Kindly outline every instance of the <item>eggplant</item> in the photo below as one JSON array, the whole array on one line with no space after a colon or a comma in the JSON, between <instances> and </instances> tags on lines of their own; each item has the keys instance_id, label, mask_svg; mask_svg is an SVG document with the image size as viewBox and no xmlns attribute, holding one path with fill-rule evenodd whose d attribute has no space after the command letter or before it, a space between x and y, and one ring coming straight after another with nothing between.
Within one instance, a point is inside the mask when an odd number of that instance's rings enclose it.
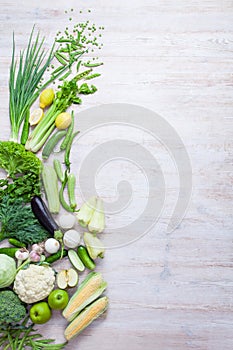
<instances>
[{"instance_id":1,"label":"eggplant","mask_svg":"<svg viewBox=\"0 0 233 350\"><path fill-rule=\"evenodd\" d=\"M31 207L33 212L35 216L43 227L53 236L56 231L60 231L58 224L56 223L49 210L47 206L40 196L34 196L31 200Z\"/></svg>"}]
</instances>

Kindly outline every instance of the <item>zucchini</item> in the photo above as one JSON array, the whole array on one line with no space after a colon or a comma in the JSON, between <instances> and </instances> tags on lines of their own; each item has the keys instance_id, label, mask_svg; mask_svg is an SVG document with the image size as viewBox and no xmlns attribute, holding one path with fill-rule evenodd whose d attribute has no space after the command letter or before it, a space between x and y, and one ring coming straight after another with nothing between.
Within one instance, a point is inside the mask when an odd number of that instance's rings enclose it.
<instances>
[{"instance_id":1,"label":"zucchini","mask_svg":"<svg viewBox=\"0 0 233 350\"><path fill-rule=\"evenodd\" d=\"M66 134L66 130L57 130L50 138L47 142L43 149L42 153L42 157L44 160L48 159L50 155L53 151L55 147L58 143Z\"/></svg>"},{"instance_id":2,"label":"zucchini","mask_svg":"<svg viewBox=\"0 0 233 350\"><path fill-rule=\"evenodd\" d=\"M58 180L57 175L55 169L51 166L44 165L42 169L42 179L48 204L49 211L54 214L58 214L60 210L60 204L58 186Z\"/></svg>"}]
</instances>

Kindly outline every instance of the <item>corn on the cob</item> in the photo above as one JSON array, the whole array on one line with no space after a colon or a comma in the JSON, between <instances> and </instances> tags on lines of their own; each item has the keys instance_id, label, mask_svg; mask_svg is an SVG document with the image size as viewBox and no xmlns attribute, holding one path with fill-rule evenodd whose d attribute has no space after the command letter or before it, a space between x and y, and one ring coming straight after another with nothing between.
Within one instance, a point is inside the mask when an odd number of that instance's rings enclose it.
<instances>
[{"instance_id":1,"label":"corn on the cob","mask_svg":"<svg viewBox=\"0 0 233 350\"><path fill-rule=\"evenodd\" d=\"M65 338L69 341L76 336L82 331L96 319L107 309L108 305L108 298L105 296L98 299L91 304L86 308L69 324L65 330Z\"/></svg>"},{"instance_id":2,"label":"corn on the cob","mask_svg":"<svg viewBox=\"0 0 233 350\"><path fill-rule=\"evenodd\" d=\"M66 307L63 311L63 315L68 321L72 321L75 317L80 312L88 305L99 297L107 287L107 283L103 279L101 273L97 272L92 272L87 275L84 281L80 285L80 286L74 294L69 301L68 305Z\"/></svg>"}]
</instances>

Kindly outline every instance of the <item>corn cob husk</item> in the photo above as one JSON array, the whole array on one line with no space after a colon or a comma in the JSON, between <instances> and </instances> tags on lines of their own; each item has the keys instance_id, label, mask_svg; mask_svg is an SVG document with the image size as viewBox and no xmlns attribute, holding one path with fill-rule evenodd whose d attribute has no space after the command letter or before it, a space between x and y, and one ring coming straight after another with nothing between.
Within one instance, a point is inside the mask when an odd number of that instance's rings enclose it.
<instances>
[{"instance_id":1,"label":"corn cob husk","mask_svg":"<svg viewBox=\"0 0 233 350\"><path fill-rule=\"evenodd\" d=\"M63 315L69 322L73 320L77 315L79 313L88 305L99 297L107 287L107 283L103 279L102 274L98 272L90 272L87 276L74 294L70 299L68 304L63 311Z\"/></svg>"},{"instance_id":2,"label":"corn cob husk","mask_svg":"<svg viewBox=\"0 0 233 350\"><path fill-rule=\"evenodd\" d=\"M67 341L69 341L75 337L81 332L96 319L103 313L105 312L108 306L108 298L105 296L98 299L92 303L81 312L67 327L64 334Z\"/></svg>"}]
</instances>

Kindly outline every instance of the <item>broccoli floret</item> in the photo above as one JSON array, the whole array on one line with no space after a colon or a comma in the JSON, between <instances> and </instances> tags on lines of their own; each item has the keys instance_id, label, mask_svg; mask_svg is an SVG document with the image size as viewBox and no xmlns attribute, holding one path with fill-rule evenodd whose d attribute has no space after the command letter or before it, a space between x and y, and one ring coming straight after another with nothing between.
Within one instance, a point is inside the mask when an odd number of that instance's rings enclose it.
<instances>
[{"instance_id":1,"label":"broccoli floret","mask_svg":"<svg viewBox=\"0 0 233 350\"><path fill-rule=\"evenodd\" d=\"M7 291L1 291L0 294L0 324L5 323L9 324L17 322L21 320L25 317L26 313L26 309L18 297L14 292L10 290L5 290Z\"/></svg>"}]
</instances>

